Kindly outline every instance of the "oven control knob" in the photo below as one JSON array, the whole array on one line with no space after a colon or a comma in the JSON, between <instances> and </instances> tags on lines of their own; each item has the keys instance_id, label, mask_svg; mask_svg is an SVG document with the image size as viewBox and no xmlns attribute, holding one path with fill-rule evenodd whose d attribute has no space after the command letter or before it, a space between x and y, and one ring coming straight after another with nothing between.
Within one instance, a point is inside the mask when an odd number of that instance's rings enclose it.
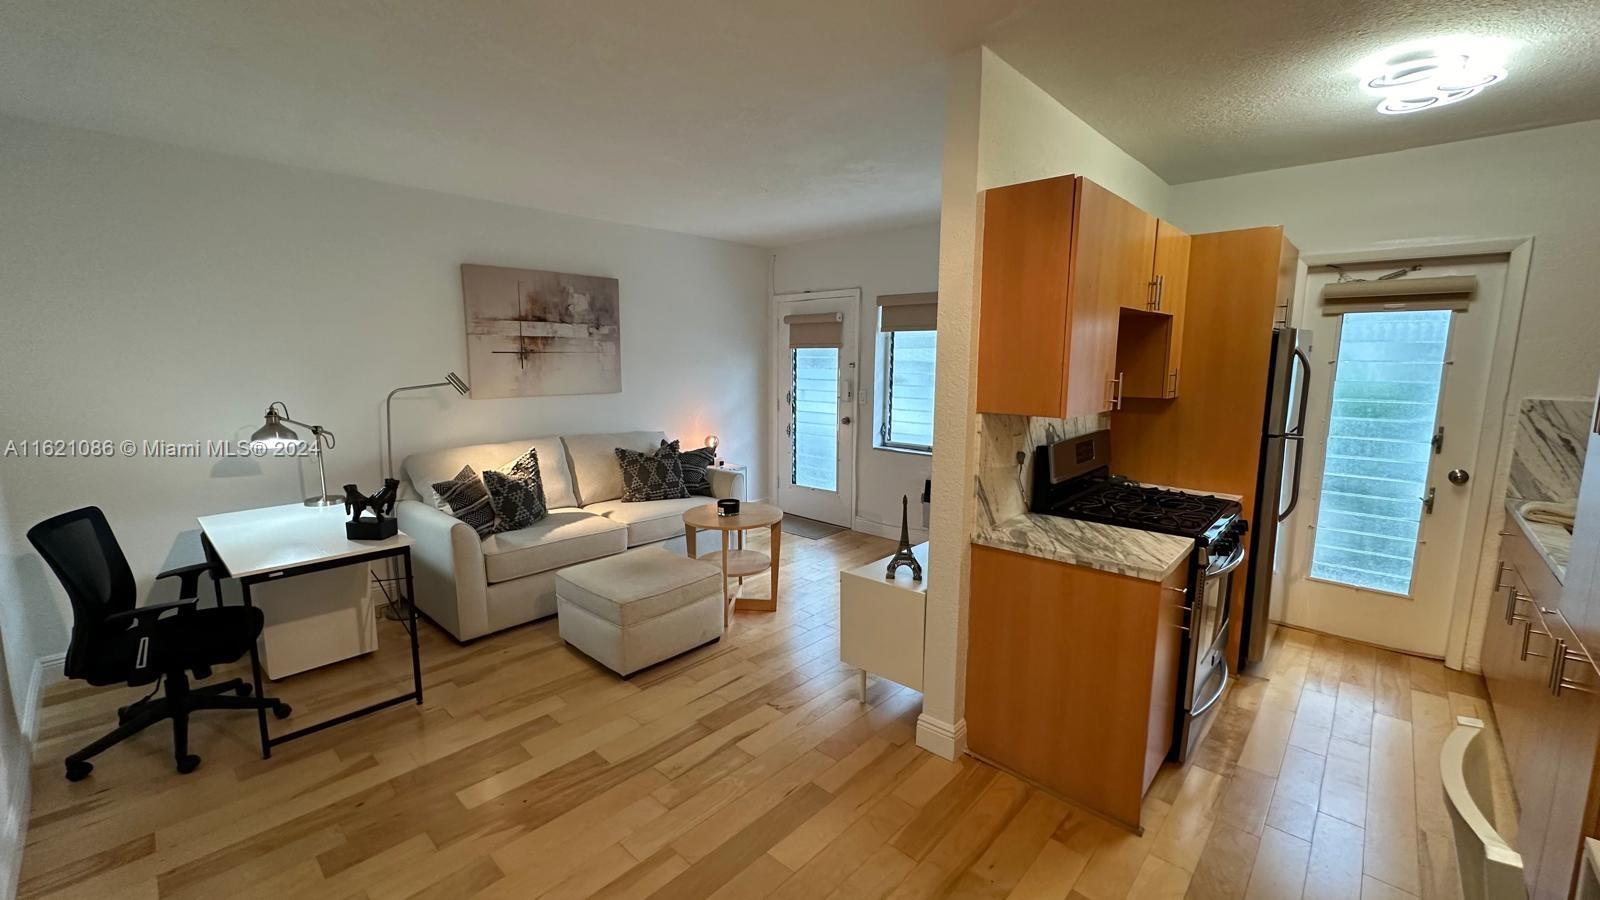
<instances>
[{"instance_id":1,"label":"oven control knob","mask_svg":"<svg viewBox=\"0 0 1600 900\"><path fill-rule=\"evenodd\" d=\"M1235 519L1229 526L1229 530L1240 535L1246 533L1248 526L1246 521L1242 519Z\"/></svg>"}]
</instances>

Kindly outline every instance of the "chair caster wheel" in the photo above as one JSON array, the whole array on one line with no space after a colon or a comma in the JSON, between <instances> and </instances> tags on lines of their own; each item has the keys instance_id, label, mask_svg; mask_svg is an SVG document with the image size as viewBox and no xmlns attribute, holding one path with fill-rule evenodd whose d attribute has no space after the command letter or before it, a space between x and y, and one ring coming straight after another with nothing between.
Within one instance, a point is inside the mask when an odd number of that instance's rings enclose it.
<instances>
[{"instance_id":1,"label":"chair caster wheel","mask_svg":"<svg viewBox=\"0 0 1600 900\"><path fill-rule=\"evenodd\" d=\"M118 724L125 724L128 719L131 707L127 706L117 708L117 712Z\"/></svg>"},{"instance_id":2,"label":"chair caster wheel","mask_svg":"<svg viewBox=\"0 0 1600 900\"><path fill-rule=\"evenodd\" d=\"M242 684L234 690L236 694L241 697L247 697L252 695L253 691L252 685L248 684Z\"/></svg>"},{"instance_id":3,"label":"chair caster wheel","mask_svg":"<svg viewBox=\"0 0 1600 900\"><path fill-rule=\"evenodd\" d=\"M74 782L78 782L88 777L91 773L93 769L93 764L87 761L70 761L66 761L65 772L67 780Z\"/></svg>"},{"instance_id":4,"label":"chair caster wheel","mask_svg":"<svg viewBox=\"0 0 1600 900\"><path fill-rule=\"evenodd\" d=\"M288 718L292 712L292 706L281 702L274 705L272 709L274 716L280 720Z\"/></svg>"},{"instance_id":5,"label":"chair caster wheel","mask_svg":"<svg viewBox=\"0 0 1600 900\"><path fill-rule=\"evenodd\" d=\"M176 768L179 774L189 774L199 767L202 759L196 755L187 755L178 758Z\"/></svg>"}]
</instances>

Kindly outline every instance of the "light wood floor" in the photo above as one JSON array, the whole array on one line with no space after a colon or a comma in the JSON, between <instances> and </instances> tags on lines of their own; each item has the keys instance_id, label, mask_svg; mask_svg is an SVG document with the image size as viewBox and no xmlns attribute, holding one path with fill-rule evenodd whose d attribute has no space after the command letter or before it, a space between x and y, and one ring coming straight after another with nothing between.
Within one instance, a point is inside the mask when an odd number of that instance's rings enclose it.
<instances>
[{"instance_id":1,"label":"light wood floor","mask_svg":"<svg viewBox=\"0 0 1600 900\"><path fill-rule=\"evenodd\" d=\"M837 571L889 553L893 542L848 532L817 541L785 536L782 611L739 614L725 640L622 681L563 645L551 619L462 646L425 625L426 706L397 708L280 748L270 762L258 759L253 717L203 712L191 734L204 765L188 777L171 772L170 732L157 729L102 755L90 780L71 785L61 777L60 758L109 726L112 709L137 693L59 685L47 695L21 889L24 897L438 897L1005 897L1355 897L1456 896L1455 865L1437 778L1438 749L1456 711L1487 717L1481 681L1432 663L1299 632L1280 631L1261 673L1239 679L1196 761L1161 772L1147 800L1145 835L1132 835L971 759L948 762L916 749L913 736L920 695L876 679L863 706L837 652ZM294 704L300 722L369 700L374 676L386 692L407 677L398 634L386 631L383 658L290 679L271 692Z\"/></svg>"}]
</instances>

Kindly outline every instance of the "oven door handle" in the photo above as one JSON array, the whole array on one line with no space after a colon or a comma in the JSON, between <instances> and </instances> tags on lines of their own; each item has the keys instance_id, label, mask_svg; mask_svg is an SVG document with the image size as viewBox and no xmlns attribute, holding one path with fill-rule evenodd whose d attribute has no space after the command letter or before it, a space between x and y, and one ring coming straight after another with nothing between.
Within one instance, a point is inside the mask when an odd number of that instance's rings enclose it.
<instances>
[{"instance_id":1,"label":"oven door handle","mask_svg":"<svg viewBox=\"0 0 1600 900\"><path fill-rule=\"evenodd\" d=\"M1227 686L1230 675L1230 671L1225 654L1222 660L1223 668L1223 675L1217 691L1206 701L1187 715L1191 719L1196 719L1206 714L1221 698Z\"/></svg>"}]
</instances>

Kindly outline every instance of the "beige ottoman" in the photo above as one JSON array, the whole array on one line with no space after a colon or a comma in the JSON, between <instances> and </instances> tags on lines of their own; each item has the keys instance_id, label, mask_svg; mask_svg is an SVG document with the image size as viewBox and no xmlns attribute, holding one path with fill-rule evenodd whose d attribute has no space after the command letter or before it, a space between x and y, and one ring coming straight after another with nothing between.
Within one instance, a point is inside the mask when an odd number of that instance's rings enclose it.
<instances>
[{"instance_id":1,"label":"beige ottoman","mask_svg":"<svg viewBox=\"0 0 1600 900\"><path fill-rule=\"evenodd\" d=\"M568 643L623 676L721 638L723 627L723 588L720 568L709 563L678 556L658 547L646 547L562 569L556 577L556 603L560 636Z\"/></svg>"}]
</instances>

